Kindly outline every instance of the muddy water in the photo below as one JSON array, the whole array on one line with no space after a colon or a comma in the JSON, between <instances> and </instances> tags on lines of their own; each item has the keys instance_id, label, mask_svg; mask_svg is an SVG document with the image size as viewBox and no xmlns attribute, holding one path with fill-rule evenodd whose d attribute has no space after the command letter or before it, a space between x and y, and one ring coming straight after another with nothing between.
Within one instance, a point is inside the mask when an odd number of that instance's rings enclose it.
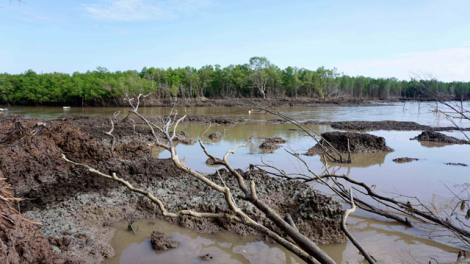
<instances>
[{"instance_id":1,"label":"muddy water","mask_svg":"<svg viewBox=\"0 0 470 264\"><path fill-rule=\"evenodd\" d=\"M425 202L430 202L439 207L445 207L454 197L445 186L451 188L454 192L465 191L468 187L470 167L444 165L449 162L470 164L470 146L433 143L422 143L408 139L418 135L421 131L375 131L370 133L379 136L383 136L394 152L378 154L352 155L353 163L345 165L330 164L326 165L318 156L309 157L303 156L313 171L320 173L326 169L337 174L346 174L355 179L377 186L375 190L392 196L396 193L419 197ZM113 242L118 256L112 259L110 263L190 263L199 261L196 256L204 254L209 248L220 260L215 263L295 263L295 258L275 246L261 242L252 242L252 238L242 239L224 233L216 236L195 235L192 231L159 224L149 225L144 220L138 236L128 233L123 223L115 225L118 230ZM213 142L203 137L205 144L210 152L219 157L251 137L249 144L228 158L234 167L248 168L249 164L259 164L263 161L277 166L288 172L306 173L306 169L293 157L288 155L284 148L297 153L303 153L315 144L314 140L295 130L295 126L268 123L259 121L272 119L277 117L261 113L248 114L248 108L182 108L178 109L180 113L233 117L241 117L251 121L230 126L212 126L206 135L218 131L223 135L221 141ZM348 219L349 227L362 245L382 263L427 263L433 258L442 263L455 263L459 243L443 232L419 225L415 228L407 228L359 210ZM375 121L384 120L413 121L421 124L435 126L451 126L450 122L441 116L436 116L431 112L433 104L424 104L408 103L382 106L352 107L329 106L309 108L305 107L279 108L283 113L300 121L311 120L323 121L364 120ZM10 114L19 113L32 117L53 118L65 114L110 115L117 110L126 111L126 108L78 108L66 112L58 108L13 108ZM149 244L150 231L161 227L162 231L175 235L175 239L180 240L183 250L177 249L162 254L153 251ZM206 157L197 145L193 146L177 145L177 152L191 168L208 173L214 172L217 168L205 166ZM321 246L338 262L347 263L357 263L363 259L349 242L345 244ZM264 153L258 147L265 137L276 137L287 139L287 144L272 153ZM201 136L208 127L200 124L192 124L179 127L194 139ZM146 115L165 114L169 112L170 108L142 108L142 113ZM418 158L421 160L403 164L394 163L392 159L400 157ZM332 130L330 126L311 126L316 132L321 133ZM159 149L154 149L154 156L169 157L168 153ZM445 133L454 137L463 138L459 131ZM459 120L458 125L465 127L470 127L469 123ZM320 186L313 186L323 191L328 191ZM260 251L264 254L253 254ZM469 102L465 107L470 108ZM261 259L268 256L273 258Z\"/></svg>"},{"instance_id":2,"label":"muddy water","mask_svg":"<svg viewBox=\"0 0 470 264\"><path fill-rule=\"evenodd\" d=\"M354 120L371 121L391 120L404 121L413 121L421 124L435 126L450 126L451 124L441 114L438 119L432 112L436 103L408 103L404 104L402 103L378 104L366 106L336 106L332 105L311 107L285 107L275 108L284 114L299 121L313 120L320 121L350 121ZM11 114L23 114L29 117L37 117L50 119L65 115L109 116L118 111L122 113L127 113L129 107L73 107L68 110L64 110L60 107L9 107ZM256 112L249 114L250 108L244 107L175 107L179 114L221 116L232 118L244 118L248 120L267 120L279 117L268 114ZM140 107L139 112L145 116L162 115L167 115L174 109L167 107ZM470 109L470 102L464 102L464 108ZM442 106L440 110L445 110Z\"/></svg>"},{"instance_id":3,"label":"muddy water","mask_svg":"<svg viewBox=\"0 0 470 264\"><path fill-rule=\"evenodd\" d=\"M270 244L259 241L256 237L248 237L241 239L236 235L229 233L219 233L215 235L200 234L194 231L176 226L163 221L155 220L142 220L134 223L134 227L140 227L135 236L132 231L127 231L127 222L116 223L114 226L117 230L112 243L111 243L117 254L114 258L105 262L109 264L126 263L139 263L143 264L152 263L205 263L198 257L209 254L213 257L213 261L208 263L247 264L252 263L303 263L300 259L288 251L276 244ZM151 247L149 235L153 231L158 231L163 232L172 237L172 240L180 241L180 247L163 252L154 251Z\"/></svg>"}]
</instances>

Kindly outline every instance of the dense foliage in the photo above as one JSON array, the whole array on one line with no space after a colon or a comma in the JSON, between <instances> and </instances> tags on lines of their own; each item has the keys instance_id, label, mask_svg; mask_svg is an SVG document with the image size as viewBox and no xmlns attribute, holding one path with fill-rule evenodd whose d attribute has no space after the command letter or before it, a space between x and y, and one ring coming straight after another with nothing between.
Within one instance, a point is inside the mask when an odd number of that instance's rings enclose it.
<instances>
[{"instance_id":1,"label":"dense foliage","mask_svg":"<svg viewBox=\"0 0 470 264\"><path fill-rule=\"evenodd\" d=\"M105 68L99 67L94 71L83 73L76 72L71 75L62 73L52 73L38 74L33 71L29 70L22 74L0 74L0 104L33 105L122 105L125 94L152 93L155 99L166 98L196 98L201 97L218 98L251 97L315 97L320 98L343 97L388 99L393 98L426 98L427 96L419 87L418 82L422 82L432 90L458 98L462 96L467 100L470 95L470 83L458 82L445 83L434 80L414 80L406 81L393 78L372 78L360 76L353 77L338 73L336 69L326 69L322 66L316 70L301 69L293 67L281 69L262 57L255 57L250 59L249 64L239 65L231 65L223 68L219 65L212 66L208 65L197 69L192 67L163 69L159 68L144 68L140 71L110 72Z\"/></svg>"}]
</instances>

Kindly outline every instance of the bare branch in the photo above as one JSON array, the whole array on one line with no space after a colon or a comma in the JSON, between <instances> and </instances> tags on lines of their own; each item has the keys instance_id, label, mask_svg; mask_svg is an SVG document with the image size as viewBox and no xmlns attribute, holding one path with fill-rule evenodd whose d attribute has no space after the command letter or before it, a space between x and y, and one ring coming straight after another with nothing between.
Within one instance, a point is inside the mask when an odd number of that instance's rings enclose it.
<instances>
[{"instance_id":1,"label":"bare branch","mask_svg":"<svg viewBox=\"0 0 470 264\"><path fill-rule=\"evenodd\" d=\"M356 206L354 202L353 193L351 188L350 191L350 200L351 208L346 210L345 211L342 216L341 227L350 240L366 259L370 264L377 263L372 258L364 249L358 242L354 237L348 230L346 226L347 217L356 210Z\"/></svg>"}]
</instances>

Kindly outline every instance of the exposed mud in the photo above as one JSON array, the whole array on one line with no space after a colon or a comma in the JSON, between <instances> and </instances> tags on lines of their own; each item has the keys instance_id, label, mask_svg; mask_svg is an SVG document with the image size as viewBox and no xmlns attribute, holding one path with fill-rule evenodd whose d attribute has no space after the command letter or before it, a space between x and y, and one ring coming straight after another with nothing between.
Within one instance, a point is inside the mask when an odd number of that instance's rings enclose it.
<instances>
[{"instance_id":1,"label":"exposed mud","mask_svg":"<svg viewBox=\"0 0 470 264\"><path fill-rule=\"evenodd\" d=\"M331 105L342 105L346 106L368 105L374 102L374 100L368 100L357 98L344 97L323 99L307 97L291 98L285 97L287 98L269 98L265 99L259 98L239 98L217 99L202 98L194 99L180 99L176 100L168 99L154 100L151 102L146 102L146 106L167 107L172 107L176 106L183 107L217 107L221 106L226 107L251 107L255 106L272 107L304 106Z\"/></svg>"},{"instance_id":2,"label":"exposed mud","mask_svg":"<svg viewBox=\"0 0 470 264\"><path fill-rule=\"evenodd\" d=\"M391 152L394 150L386 145L385 138L365 133L343 132L327 132L321 134L322 138L315 146L309 149L305 155L310 156L322 153L323 149L333 152L334 151L331 146L339 152L344 153L348 153L349 151L353 154L376 153L387 152Z\"/></svg>"},{"instance_id":3,"label":"exposed mud","mask_svg":"<svg viewBox=\"0 0 470 264\"><path fill-rule=\"evenodd\" d=\"M182 174L169 160L152 158L147 144L151 139L150 132L143 127L122 125L117 121L113 133L118 140L113 152L110 147L112 139L102 132L110 129L110 120L105 118L90 118L64 119L45 123L41 120L21 120L24 131L20 131L12 118L0 118L0 140L2 147L0 154L0 177L4 177L15 186L17 195L28 199L21 203L21 210L30 218L43 224L40 229L59 258L95 263L115 254L109 243L115 231L109 225L130 216L139 219L162 218L158 208L146 198L130 192L124 187L110 180L95 175L81 168L70 165L61 159L62 153L74 161L87 164L105 173L115 172L136 187L144 188L163 201L168 210L173 212L188 209L204 212L230 212L223 196L189 175ZM272 178L263 171L254 170L241 173L247 181L253 180L256 184L259 197L282 215L290 213L301 231L317 243L342 243L347 239L340 229L342 205L331 198L323 196L305 184ZM163 218L173 223L207 233L228 230L240 235L254 235L258 232L244 225L223 219L180 218ZM239 198L235 198L237 205L256 220L276 231L277 227L251 204ZM227 186L233 189L234 198L242 193L236 187L239 183L225 170L219 170L220 176L216 174L206 176L218 184L222 179ZM37 131L39 121L46 126Z\"/></svg>"},{"instance_id":4,"label":"exposed mud","mask_svg":"<svg viewBox=\"0 0 470 264\"><path fill-rule=\"evenodd\" d=\"M186 132L182 131L179 131L175 133L175 138L174 136L173 141L179 142L186 145L193 145L197 142L194 140L190 139L188 134ZM170 132L170 136L174 135L173 134L173 132Z\"/></svg>"},{"instance_id":5,"label":"exposed mud","mask_svg":"<svg viewBox=\"0 0 470 264\"><path fill-rule=\"evenodd\" d=\"M468 165L464 163L454 163L448 162L450 163L445 163L446 165L455 166L462 166L467 167Z\"/></svg>"},{"instance_id":6,"label":"exposed mud","mask_svg":"<svg viewBox=\"0 0 470 264\"><path fill-rule=\"evenodd\" d=\"M90 116L64 116L56 119L55 121L68 124L72 124L79 127L87 126L90 127L106 127L108 132L111 127L110 118L117 127L132 127L136 125L147 125L140 117L130 114L129 116L121 115L115 118L103 117L98 116L94 117ZM186 115L186 117L181 120L180 124L191 123L202 123L216 125L231 125L247 121L242 118L231 118L215 116L199 115ZM163 124L167 122L167 119L154 116L146 116L146 119L155 124ZM172 118L177 120L184 116L180 115L172 116Z\"/></svg>"},{"instance_id":7,"label":"exposed mud","mask_svg":"<svg viewBox=\"0 0 470 264\"><path fill-rule=\"evenodd\" d=\"M153 249L155 250L159 250L164 251L169 249L176 248L181 244L177 241L172 240L165 234L161 232L155 231L151 233L151 244Z\"/></svg>"},{"instance_id":8,"label":"exposed mud","mask_svg":"<svg viewBox=\"0 0 470 264\"><path fill-rule=\"evenodd\" d=\"M0 178L0 193L2 197L0 201L0 263L41 263L45 264L54 263L63 263L67 260L61 258L53 252L52 247L44 236L40 231L38 226L23 216L15 209L16 205L7 199L15 199L11 191L9 184L5 182L5 178ZM74 259L69 259L70 263L74 263Z\"/></svg>"},{"instance_id":9,"label":"exposed mud","mask_svg":"<svg viewBox=\"0 0 470 264\"><path fill-rule=\"evenodd\" d=\"M419 124L414 122L400 121L388 121L348 121L332 122L330 123L332 128L342 130L368 131L383 130L388 130L411 131L417 130L440 131L446 131L459 130L455 127L433 127ZM461 128L464 130L470 131L470 128Z\"/></svg>"},{"instance_id":10,"label":"exposed mud","mask_svg":"<svg viewBox=\"0 0 470 264\"><path fill-rule=\"evenodd\" d=\"M411 140L415 140L429 142L447 143L450 144L470 144L470 142L465 140L458 139L454 137L448 136L444 134L432 131L423 131L421 134L415 137L410 139Z\"/></svg>"},{"instance_id":11,"label":"exposed mud","mask_svg":"<svg viewBox=\"0 0 470 264\"><path fill-rule=\"evenodd\" d=\"M222 162L222 160L218 158L212 159L214 158L208 158L205 163L210 166L218 165L216 164Z\"/></svg>"},{"instance_id":12,"label":"exposed mud","mask_svg":"<svg viewBox=\"0 0 470 264\"><path fill-rule=\"evenodd\" d=\"M267 138L263 141L259 147L261 149L266 152L267 151L273 151L279 149L281 146L278 144L284 144L287 142L286 140L279 137L275 137L273 138Z\"/></svg>"},{"instance_id":13,"label":"exposed mud","mask_svg":"<svg viewBox=\"0 0 470 264\"><path fill-rule=\"evenodd\" d=\"M398 163L408 163L413 161L417 161L419 160L418 158L402 157L400 158L393 159L393 162Z\"/></svg>"},{"instance_id":14,"label":"exposed mud","mask_svg":"<svg viewBox=\"0 0 470 264\"><path fill-rule=\"evenodd\" d=\"M221 141L219 140L223 137L222 136L220 132L216 132L212 133L207 137L213 141Z\"/></svg>"}]
</instances>

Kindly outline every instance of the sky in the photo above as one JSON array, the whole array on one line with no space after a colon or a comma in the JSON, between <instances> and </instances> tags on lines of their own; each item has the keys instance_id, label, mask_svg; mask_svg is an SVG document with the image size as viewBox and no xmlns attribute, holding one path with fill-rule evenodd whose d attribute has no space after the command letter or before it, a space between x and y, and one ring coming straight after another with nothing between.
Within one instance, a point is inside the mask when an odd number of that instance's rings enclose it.
<instances>
[{"instance_id":1,"label":"sky","mask_svg":"<svg viewBox=\"0 0 470 264\"><path fill-rule=\"evenodd\" d=\"M83 72L105 66L109 71L140 70L144 67L175 67L215 65L245 64L254 56L267 57L271 62L281 68L289 66L314 70L319 67L336 68L341 73L353 76L384 77L394 77L406 80L418 76L432 77L444 81L470 81L470 0L427 1L419 0L370 1L352 0L325 1L317 0L295 0L289 1L267 0L76 0L72 1L24 0L20 3L8 0L0 0L0 71L15 74L31 69L39 73L54 72L72 73L76 71Z\"/></svg>"}]
</instances>

